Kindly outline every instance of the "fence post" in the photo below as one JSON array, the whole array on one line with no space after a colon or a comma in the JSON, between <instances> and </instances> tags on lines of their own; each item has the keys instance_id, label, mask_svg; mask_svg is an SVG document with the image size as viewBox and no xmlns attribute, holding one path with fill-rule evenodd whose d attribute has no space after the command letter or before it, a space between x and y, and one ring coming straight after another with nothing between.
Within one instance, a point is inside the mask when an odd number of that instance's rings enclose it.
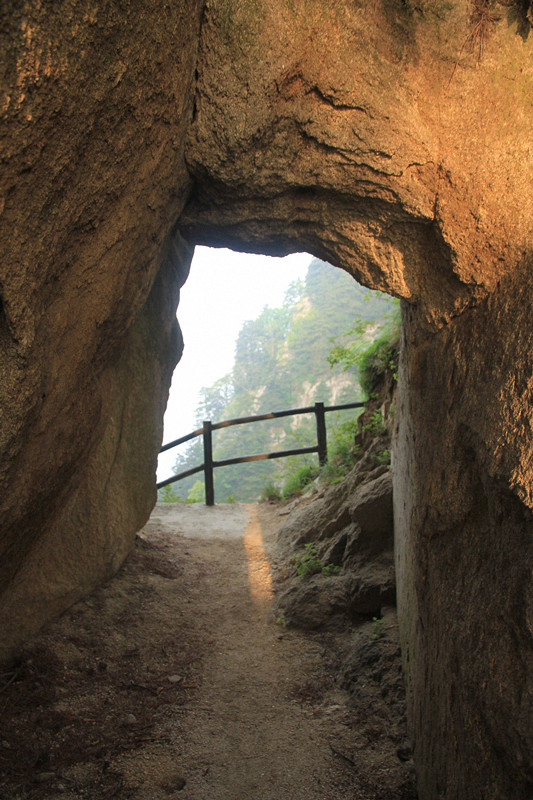
<instances>
[{"instance_id":1,"label":"fence post","mask_svg":"<svg viewBox=\"0 0 533 800\"><path fill-rule=\"evenodd\" d=\"M327 440L325 416L324 406L324 402L315 402L315 408L316 424L319 465L322 466L327 463Z\"/></svg>"},{"instance_id":2,"label":"fence post","mask_svg":"<svg viewBox=\"0 0 533 800\"><path fill-rule=\"evenodd\" d=\"M213 506L215 502L213 474L212 436L212 425L211 421L203 421L203 435L204 457L204 473L206 504L208 506Z\"/></svg>"}]
</instances>

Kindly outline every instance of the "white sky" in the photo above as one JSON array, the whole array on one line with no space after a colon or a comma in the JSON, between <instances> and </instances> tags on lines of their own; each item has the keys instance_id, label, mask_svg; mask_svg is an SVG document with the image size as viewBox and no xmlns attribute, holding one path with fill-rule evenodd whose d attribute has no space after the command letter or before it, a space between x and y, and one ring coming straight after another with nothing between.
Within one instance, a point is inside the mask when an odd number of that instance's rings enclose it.
<instances>
[{"instance_id":1,"label":"white sky","mask_svg":"<svg viewBox=\"0 0 533 800\"><path fill-rule=\"evenodd\" d=\"M211 385L230 371L233 365L235 341L244 321L255 319L265 306L280 307L290 283L305 276L312 256L303 253L277 258L197 246L195 252L189 277L181 292L177 315L185 342L183 355L174 372L164 423L164 443L183 436L195 428L195 413L200 389ZM174 449L160 456L158 467L158 481L170 476L178 450Z\"/></svg>"}]
</instances>

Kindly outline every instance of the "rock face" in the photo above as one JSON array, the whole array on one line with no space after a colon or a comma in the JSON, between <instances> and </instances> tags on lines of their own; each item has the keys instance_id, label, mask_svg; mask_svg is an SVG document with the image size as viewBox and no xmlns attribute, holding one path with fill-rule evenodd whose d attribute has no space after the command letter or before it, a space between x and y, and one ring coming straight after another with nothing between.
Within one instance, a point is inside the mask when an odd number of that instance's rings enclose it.
<instances>
[{"instance_id":1,"label":"rock face","mask_svg":"<svg viewBox=\"0 0 533 800\"><path fill-rule=\"evenodd\" d=\"M53 4L5 2L0 13L2 90L0 129L1 156L0 227L2 254L0 269L0 605L1 655L39 625L115 571L130 548L136 530L146 521L155 500L154 469L171 370L182 349L174 315L179 285L187 273L191 249L178 241L170 248L170 233L192 185L184 164L184 136L193 112L193 86L201 8L194 0L162 8L139 3L100 5L83 1Z\"/></svg>"},{"instance_id":2,"label":"rock face","mask_svg":"<svg viewBox=\"0 0 533 800\"><path fill-rule=\"evenodd\" d=\"M277 539L279 556L293 566L278 588L275 615L282 618L285 624L310 629L337 626L344 628L382 616L383 609L397 605L393 547L393 492L390 468L383 463L383 454L390 452L392 429L394 425L394 382L391 371L385 365L375 377L373 396L358 419L357 452L355 465L343 480L331 486L314 487L311 493L295 501L296 505L279 531ZM370 424L374 413L379 410L381 421L379 428Z\"/></svg>"},{"instance_id":3,"label":"rock face","mask_svg":"<svg viewBox=\"0 0 533 800\"><path fill-rule=\"evenodd\" d=\"M186 274L190 252L177 230L189 241L274 253L307 250L351 272L364 283L404 298L404 337L398 406L399 432L393 471L401 634L422 800L524 800L533 793L531 686L533 645L532 544L532 214L533 44L530 0L432 2L408 0L316 2L239 0L150 4L61 0L54 4L4 2L0 19L3 92L1 104L0 289L1 454L0 469L0 625L3 651L115 569L154 502L154 466L171 367L180 349L172 311L180 278L170 288L171 272Z\"/></svg>"},{"instance_id":4,"label":"rock face","mask_svg":"<svg viewBox=\"0 0 533 800\"><path fill-rule=\"evenodd\" d=\"M532 433L531 428L533 377L532 289L530 268L503 280L497 290L475 310L461 316L437 335L410 346L417 337L411 320L407 319L399 395L400 427L395 456L395 509L397 574L404 663L410 695L409 702L422 797L528 798L533 788L533 596Z\"/></svg>"},{"instance_id":5,"label":"rock face","mask_svg":"<svg viewBox=\"0 0 533 800\"><path fill-rule=\"evenodd\" d=\"M395 592L393 546L392 480L386 466L372 468L372 458L360 461L341 486L330 488L324 496L292 514L287 524L281 528L278 539L281 550L292 557L305 555L305 546L313 549L309 553L312 568L318 561L326 568L325 575L318 568L316 576L313 568L303 581L296 576L291 585L282 592L277 603L277 615L282 616L286 624L308 629L321 628L333 617L339 615L353 619L381 616L382 607L395 605Z\"/></svg>"}]
</instances>

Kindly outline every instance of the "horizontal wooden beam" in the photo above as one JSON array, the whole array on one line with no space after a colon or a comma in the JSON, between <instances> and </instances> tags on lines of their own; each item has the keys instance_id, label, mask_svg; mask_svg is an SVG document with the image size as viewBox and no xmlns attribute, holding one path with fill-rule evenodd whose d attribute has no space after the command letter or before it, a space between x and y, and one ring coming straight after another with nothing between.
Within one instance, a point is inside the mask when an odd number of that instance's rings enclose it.
<instances>
[{"instance_id":1,"label":"horizontal wooden beam","mask_svg":"<svg viewBox=\"0 0 533 800\"><path fill-rule=\"evenodd\" d=\"M314 405L300 408L270 412L265 414L236 418L215 423L205 420L203 427L162 446L161 453L186 442L198 436L203 435L204 443L204 463L198 466L173 476L157 484L157 489L176 482L204 470L206 489L206 503L211 506L214 502L213 475L213 468L244 463L318 452L320 467L327 463L327 447L326 432L324 416L325 412L345 410L364 407L365 403L361 402L326 406L319 402ZM247 424L260 421L304 414L314 413L317 420L317 445L310 447L252 455L217 461L212 460L211 432L236 425Z\"/></svg>"},{"instance_id":2,"label":"horizontal wooden beam","mask_svg":"<svg viewBox=\"0 0 533 800\"><path fill-rule=\"evenodd\" d=\"M257 454L249 456L239 457L213 462L213 468L227 466L243 463L279 458L308 453L318 453L318 446L313 446L304 448L281 451L263 454Z\"/></svg>"}]
</instances>

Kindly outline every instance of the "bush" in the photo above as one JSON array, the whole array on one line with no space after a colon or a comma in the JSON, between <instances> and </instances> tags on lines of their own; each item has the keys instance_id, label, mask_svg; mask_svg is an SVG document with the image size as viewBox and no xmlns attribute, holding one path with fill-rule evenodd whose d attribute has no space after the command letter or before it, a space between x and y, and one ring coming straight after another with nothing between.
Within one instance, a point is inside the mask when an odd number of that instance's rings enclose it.
<instances>
[{"instance_id":1,"label":"bush","mask_svg":"<svg viewBox=\"0 0 533 800\"><path fill-rule=\"evenodd\" d=\"M175 487L171 484L167 484L167 485L158 490L158 501L165 503L175 503L182 502L181 498L178 493Z\"/></svg>"},{"instance_id":2,"label":"bush","mask_svg":"<svg viewBox=\"0 0 533 800\"><path fill-rule=\"evenodd\" d=\"M350 471L356 460L359 448L355 444L354 440L358 432L357 418L353 418L342 423L333 428L331 432L328 444L328 462L321 468L321 476L330 484L337 483Z\"/></svg>"},{"instance_id":3,"label":"bush","mask_svg":"<svg viewBox=\"0 0 533 800\"><path fill-rule=\"evenodd\" d=\"M359 378L360 384L366 396L370 398L376 390L384 374L389 372L393 379L397 380L399 352L399 329L391 329L380 337L367 349L360 355L359 368Z\"/></svg>"},{"instance_id":4,"label":"bush","mask_svg":"<svg viewBox=\"0 0 533 800\"><path fill-rule=\"evenodd\" d=\"M279 487L272 483L267 483L264 487L261 493L260 499L263 501L269 501L273 502L281 500L282 496L281 491Z\"/></svg>"},{"instance_id":5,"label":"bush","mask_svg":"<svg viewBox=\"0 0 533 800\"><path fill-rule=\"evenodd\" d=\"M374 436L379 436L387 431L381 410L376 410L371 416L368 422L363 426L362 431L371 433Z\"/></svg>"},{"instance_id":6,"label":"bush","mask_svg":"<svg viewBox=\"0 0 533 800\"><path fill-rule=\"evenodd\" d=\"M336 574L340 571L340 567L333 564L323 565L318 555L317 547L312 543L308 543L304 545L304 551L298 555L293 557L296 570L299 576L305 578L320 573L326 576L330 576Z\"/></svg>"},{"instance_id":7,"label":"bush","mask_svg":"<svg viewBox=\"0 0 533 800\"><path fill-rule=\"evenodd\" d=\"M305 464L299 467L296 471L286 477L283 488L283 498L287 499L287 498L301 494L303 489L315 479L318 475L319 471L317 466L312 464Z\"/></svg>"},{"instance_id":8,"label":"bush","mask_svg":"<svg viewBox=\"0 0 533 800\"><path fill-rule=\"evenodd\" d=\"M186 501L186 503L190 504L197 503L205 503L206 498L205 493L205 486L203 482L197 479L192 487L189 491Z\"/></svg>"},{"instance_id":9,"label":"bush","mask_svg":"<svg viewBox=\"0 0 533 800\"><path fill-rule=\"evenodd\" d=\"M327 359L332 367L337 364L344 370L358 373L358 381L367 399L371 397L379 385L381 377L388 371L394 380L397 380L400 333L401 327L400 308L398 302L391 299L391 312L385 315L385 319L379 327L379 336L367 347L368 338L373 324L358 317L351 329L342 337L344 341L338 338L332 339L333 347Z\"/></svg>"}]
</instances>

